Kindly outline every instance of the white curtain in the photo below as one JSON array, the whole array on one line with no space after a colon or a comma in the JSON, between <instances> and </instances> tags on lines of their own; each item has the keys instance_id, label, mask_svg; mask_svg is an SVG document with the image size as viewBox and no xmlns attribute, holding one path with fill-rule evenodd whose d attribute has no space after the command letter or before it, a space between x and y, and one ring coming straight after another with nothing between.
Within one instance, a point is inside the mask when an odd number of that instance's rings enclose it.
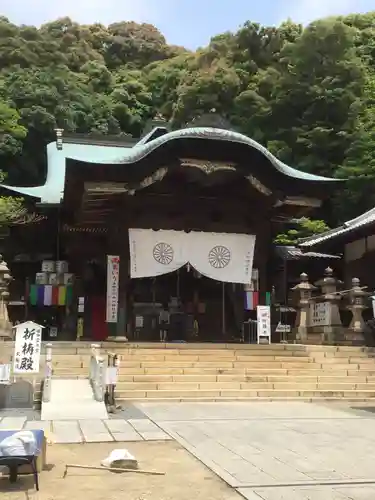
<instances>
[{"instance_id":1,"label":"white curtain","mask_svg":"<svg viewBox=\"0 0 375 500\"><path fill-rule=\"evenodd\" d=\"M163 230L157 231L149 229L129 229L131 278L156 276L174 271L188 263L203 275L216 280L224 282L249 284L251 280L256 236L252 235L238 234L193 232L187 233L180 231Z\"/></svg>"},{"instance_id":2,"label":"white curtain","mask_svg":"<svg viewBox=\"0 0 375 500\"><path fill-rule=\"evenodd\" d=\"M186 247L184 243L186 233L178 231L166 230L155 231L151 229L129 229L130 261L130 265L131 269L130 274L131 278L138 278L156 276L168 273L175 271L187 263Z\"/></svg>"},{"instance_id":3,"label":"white curtain","mask_svg":"<svg viewBox=\"0 0 375 500\"><path fill-rule=\"evenodd\" d=\"M189 243L188 247L189 251L189 262L195 269L203 275L212 279L224 282L249 284L251 282L255 242L255 235L219 233L192 232L188 234Z\"/></svg>"}]
</instances>

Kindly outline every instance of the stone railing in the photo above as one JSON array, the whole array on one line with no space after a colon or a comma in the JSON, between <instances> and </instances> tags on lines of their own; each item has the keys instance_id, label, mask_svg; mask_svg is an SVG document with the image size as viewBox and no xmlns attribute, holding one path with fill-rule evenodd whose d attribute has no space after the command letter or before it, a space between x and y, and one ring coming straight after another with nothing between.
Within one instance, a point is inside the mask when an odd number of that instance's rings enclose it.
<instances>
[{"instance_id":1,"label":"stone railing","mask_svg":"<svg viewBox=\"0 0 375 500\"><path fill-rule=\"evenodd\" d=\"M100 354L100 345L92 344L91 347L91 355L89 371L89 379L92 387L95 400L101 402L104 400L105 386L105 376L104 361Z\"/></svg>"},{"instance_id":2,"label":"stone railing","mask_svg":"<svg viewBox=\"0 0 375 500\"><path fill-rule=\"evenodd\" d=\"M334 277L332 269L327 268L324 277L313 285L309 283L306 273L301 274L301 282L292 289L295 294L295 304L297 308L296 322L291 340L302 343L327 344L363 344L365 324L362 313L371 306L368 299L371 294L365 291L366 287L361 287L359 279L353 277L351 289L345 290L340 290L343 283ZM352 318L349 327L343 327L340 314L341 309L351 312Z\"/></svg>"}]
</instances>

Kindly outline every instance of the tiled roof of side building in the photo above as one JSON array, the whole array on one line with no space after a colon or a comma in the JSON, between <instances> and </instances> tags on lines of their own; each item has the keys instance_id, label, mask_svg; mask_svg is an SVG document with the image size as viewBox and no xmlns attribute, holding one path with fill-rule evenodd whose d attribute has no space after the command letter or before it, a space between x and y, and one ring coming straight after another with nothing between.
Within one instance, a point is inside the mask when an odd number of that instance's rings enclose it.
<instances>
[{"instance_id":1,"label":"tiled roof of side building","mask_svg":"<svg viewBox=\"0 0 375 500\"><path fill-rule=\"evenodd\" d=\"M303 248L310 247L320 244L324 242L335 238L344 234L348 234L354 230L367 225L375 222L375 207L357 217L346 222L343 225L320 234L307 238L298 245Z\"/></svg>"}]
</instances>

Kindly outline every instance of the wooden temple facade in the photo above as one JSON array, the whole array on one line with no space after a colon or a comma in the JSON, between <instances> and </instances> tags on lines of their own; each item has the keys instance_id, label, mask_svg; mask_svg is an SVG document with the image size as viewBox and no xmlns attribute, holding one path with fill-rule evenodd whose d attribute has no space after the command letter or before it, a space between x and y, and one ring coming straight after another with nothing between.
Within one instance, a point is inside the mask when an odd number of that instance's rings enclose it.
<instances>
[{"instance_id":1,"label":"wooden temple facade","mask_svg":"<svg viewBox=\"0 0 375 500\"><path fill-rule=\"evenodd\" d=\"M230 341L239 337L244 317L254 314L255 302L262 304L269 302L272 281L270 261L273 248L272 235L280 222L301 216L318 207L328 198L336 181L298 171L282 163L263 147L249 138L221 125L210 126L198 122L179 130L170 131L165 124L157 123L138 141L118 138L96 138L69 136L58 130L56 141L47 146L48 170L45 185L31 188L4 186L34 202L37 210L46 217L36 224L12 228L6 255L14 279L11 292L10 315L13 320L31 319L45 323L54 338L65 340L80 337L101 340L112 337L142 340L158 340L157 319L160 309L167 304L171 314L170 340ZM255 246L249 283L223 283L206 277L187 263L174 272L132 279L129 242L130 228L187 233L254 235ZM108 286L107 265L108 255L119 258L118 303L115 321L108 322ZM48 277L48 305L36 281L36 275L42 272L42 261L59 261L64 268L57 270L66 276L61 283L58 276ZM250 293L253 307L243 305L246 293Z\"/></svg>"}]
</instances>

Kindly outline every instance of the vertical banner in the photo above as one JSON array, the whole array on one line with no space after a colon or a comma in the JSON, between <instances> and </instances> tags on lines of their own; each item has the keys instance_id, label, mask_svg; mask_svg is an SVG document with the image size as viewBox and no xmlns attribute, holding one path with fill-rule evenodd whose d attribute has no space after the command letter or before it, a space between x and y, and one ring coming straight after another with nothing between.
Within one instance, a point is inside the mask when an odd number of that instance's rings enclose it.
<instances>
[{"instance_id":1,"label":"vertical banner","mask_svg":"<svg viewBox=\"0 0 375 500\"><path fill-rule=\"evenodd\" d=\"M271 319L270 306L261 306L257 305L257 344L264 343L271 343Z\"/></svg>"},{"instance_id":2,"label":"vertical banner","mask_svg":"<svg viewBox=\"0 0 375 500\"><path fill-rule=\"evenodd\" d=\"M106 323L117 323L118 319L118 309L119 287L119 280L120 258L119 256L107 255L107 286L106 309Z\"/></svg>"}]
</instances>

